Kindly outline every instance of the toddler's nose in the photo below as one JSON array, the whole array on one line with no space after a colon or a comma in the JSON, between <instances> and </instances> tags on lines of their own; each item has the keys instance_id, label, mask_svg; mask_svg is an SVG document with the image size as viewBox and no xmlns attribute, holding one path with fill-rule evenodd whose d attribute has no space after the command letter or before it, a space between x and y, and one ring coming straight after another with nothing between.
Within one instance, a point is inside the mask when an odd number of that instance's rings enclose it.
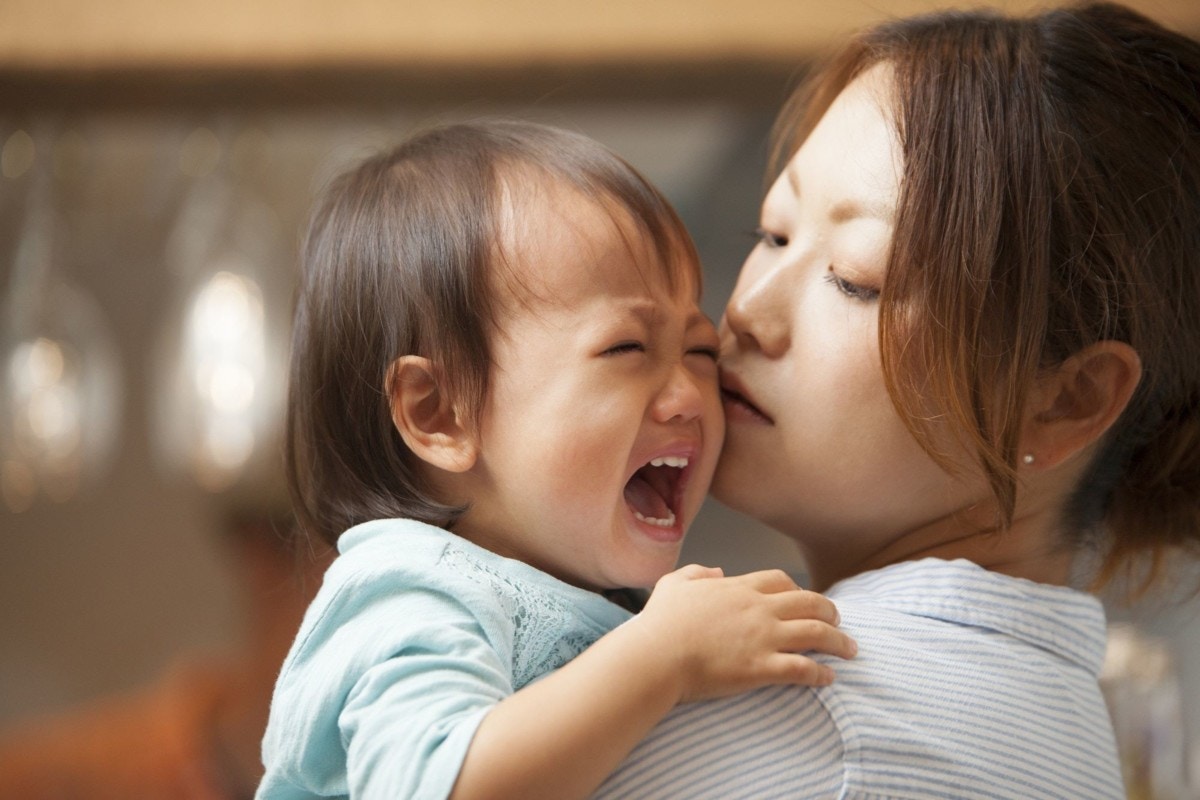
<instances>
[{"instance_id":1,"label":"toddler's nose","mask_svg":"<svg viewBox=\"0 0 1200 800\"><path fill-rule=\"evenodd\" d=\"M693 374L681 363L672 368L670 377L655 399L652 416L659 422L679 421L687 421L699 418L703 412L704 404L703 388L699 385L700 377ZM712 391L717 391L714 385Z\"/></svg>"}]
</instances>

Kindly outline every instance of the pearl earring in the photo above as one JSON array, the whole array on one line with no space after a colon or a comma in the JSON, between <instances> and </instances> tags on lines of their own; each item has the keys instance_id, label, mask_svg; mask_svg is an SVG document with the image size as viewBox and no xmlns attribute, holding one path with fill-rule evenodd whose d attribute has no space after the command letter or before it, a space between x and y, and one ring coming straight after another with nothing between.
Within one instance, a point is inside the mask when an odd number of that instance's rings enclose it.
<instances>
[{"instance_id":1,"label":"pearl earring","mask_svg":"<svg viewBox=\"0 0 1200 800\"><path fill-rule=\"evenodd\" d=\"M1033 464L1035 460L1035 456L1031 453L1028 453L1023 456L1022 460L1025 465L1029 465Z\"/></svg>"}]
</instances>

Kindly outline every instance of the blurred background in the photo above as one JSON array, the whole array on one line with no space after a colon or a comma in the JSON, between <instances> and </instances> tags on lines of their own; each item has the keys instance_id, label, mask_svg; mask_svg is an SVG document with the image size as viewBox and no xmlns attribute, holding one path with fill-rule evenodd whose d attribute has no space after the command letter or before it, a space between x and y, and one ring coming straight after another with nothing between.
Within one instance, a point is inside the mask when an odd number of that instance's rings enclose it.
<instances>
[{"instance_id":1,"label":"blurred background","mask_svg":"<svg viewBox=\"0 0 1200 800\"><path fill-rule=\"evenodd\" d=\"M706 266L706 311L718 317L755 228L769 124L790 87L812 59L861 24L947 5L927 2L780 0L612 0L600 6L547 0L326 0L184 3L171 0L2 0L0 21L0 797L229 798L252 793L270 683L328 555L284 548L288 509L278 470L280 416L296 249L311 201L324 182L350 163L431 123L498 115L535 119L580 130L615 148L666 191L692 230ZM1153 596L1132 609L1113 608L1114 634L1107 683L1119 724L1132 797L1200 797L1187 768L1200 760L1200 602ZM691 532L685 558L741 571L776 565L802 575L803 567L786 541L711 502ZM1139 0L1130 4L1176 29L1200 36L1200 4L1193 0ZM1011 1L999 7L1020 12L1035 4Z\"/></svg>"}]
</instances>

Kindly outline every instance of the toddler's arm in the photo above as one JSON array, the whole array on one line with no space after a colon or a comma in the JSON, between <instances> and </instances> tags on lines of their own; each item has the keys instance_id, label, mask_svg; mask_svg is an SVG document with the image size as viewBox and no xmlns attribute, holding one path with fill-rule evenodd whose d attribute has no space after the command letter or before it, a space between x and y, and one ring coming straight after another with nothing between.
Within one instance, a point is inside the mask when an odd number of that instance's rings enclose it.
<instances>
[{"instance_id":1,"label":"toddler's arm","mask_svg":"<svg viewBox=\"0 0 1200 800\"><path fill-rule=\"evenodd\" d=\"M660 580L641 615L612 631L563 668L503 700L484 717L473 738L451 796L453 800L484 798L583 798L595 789L632 749L677 703L730 694L777 682L821 686L832 681L833 671L802 654L810 650L850 658L857 650L852 640L837 629L836 607L822 595L801 590L782 571L766 571L725 579L719 570L693 566L680 569Z\"/></svg>"}]
</instances>

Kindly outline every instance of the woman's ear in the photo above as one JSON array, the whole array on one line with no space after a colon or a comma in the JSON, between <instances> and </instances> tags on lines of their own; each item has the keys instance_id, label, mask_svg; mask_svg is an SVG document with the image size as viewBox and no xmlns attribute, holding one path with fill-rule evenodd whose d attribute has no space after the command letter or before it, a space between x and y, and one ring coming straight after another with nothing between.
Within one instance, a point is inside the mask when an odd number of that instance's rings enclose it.
<instances>
[{"instance_id":1,"label":"woman's ear","mask_svg":"<svg viewBox=\"0 0 1200 800\"><path fill-rule=\"evenodd\" d=\"M466 472L474 466L478 453L478 444L471 425L465 420L432 362L424 357L409 355L396 359L389 368L386 382L393 424L410 450L428 464L450 472Z\"/></svg>"},{"instance_id":2,"label":"woman's ear","mask_svg":"<svg viewBox=\"0 0 1200 800\"><path fill-rule=\"evenodd\" d=\"M1143 374L1140 358L1131 345L1116 341L1102 341L1085 348L1069 358L1051 372L1039 378L1026 410L1019 456L1027 468L1050 468L1061 464L1100 439L1124 411Z\"/></svg>"}]
</instances>

